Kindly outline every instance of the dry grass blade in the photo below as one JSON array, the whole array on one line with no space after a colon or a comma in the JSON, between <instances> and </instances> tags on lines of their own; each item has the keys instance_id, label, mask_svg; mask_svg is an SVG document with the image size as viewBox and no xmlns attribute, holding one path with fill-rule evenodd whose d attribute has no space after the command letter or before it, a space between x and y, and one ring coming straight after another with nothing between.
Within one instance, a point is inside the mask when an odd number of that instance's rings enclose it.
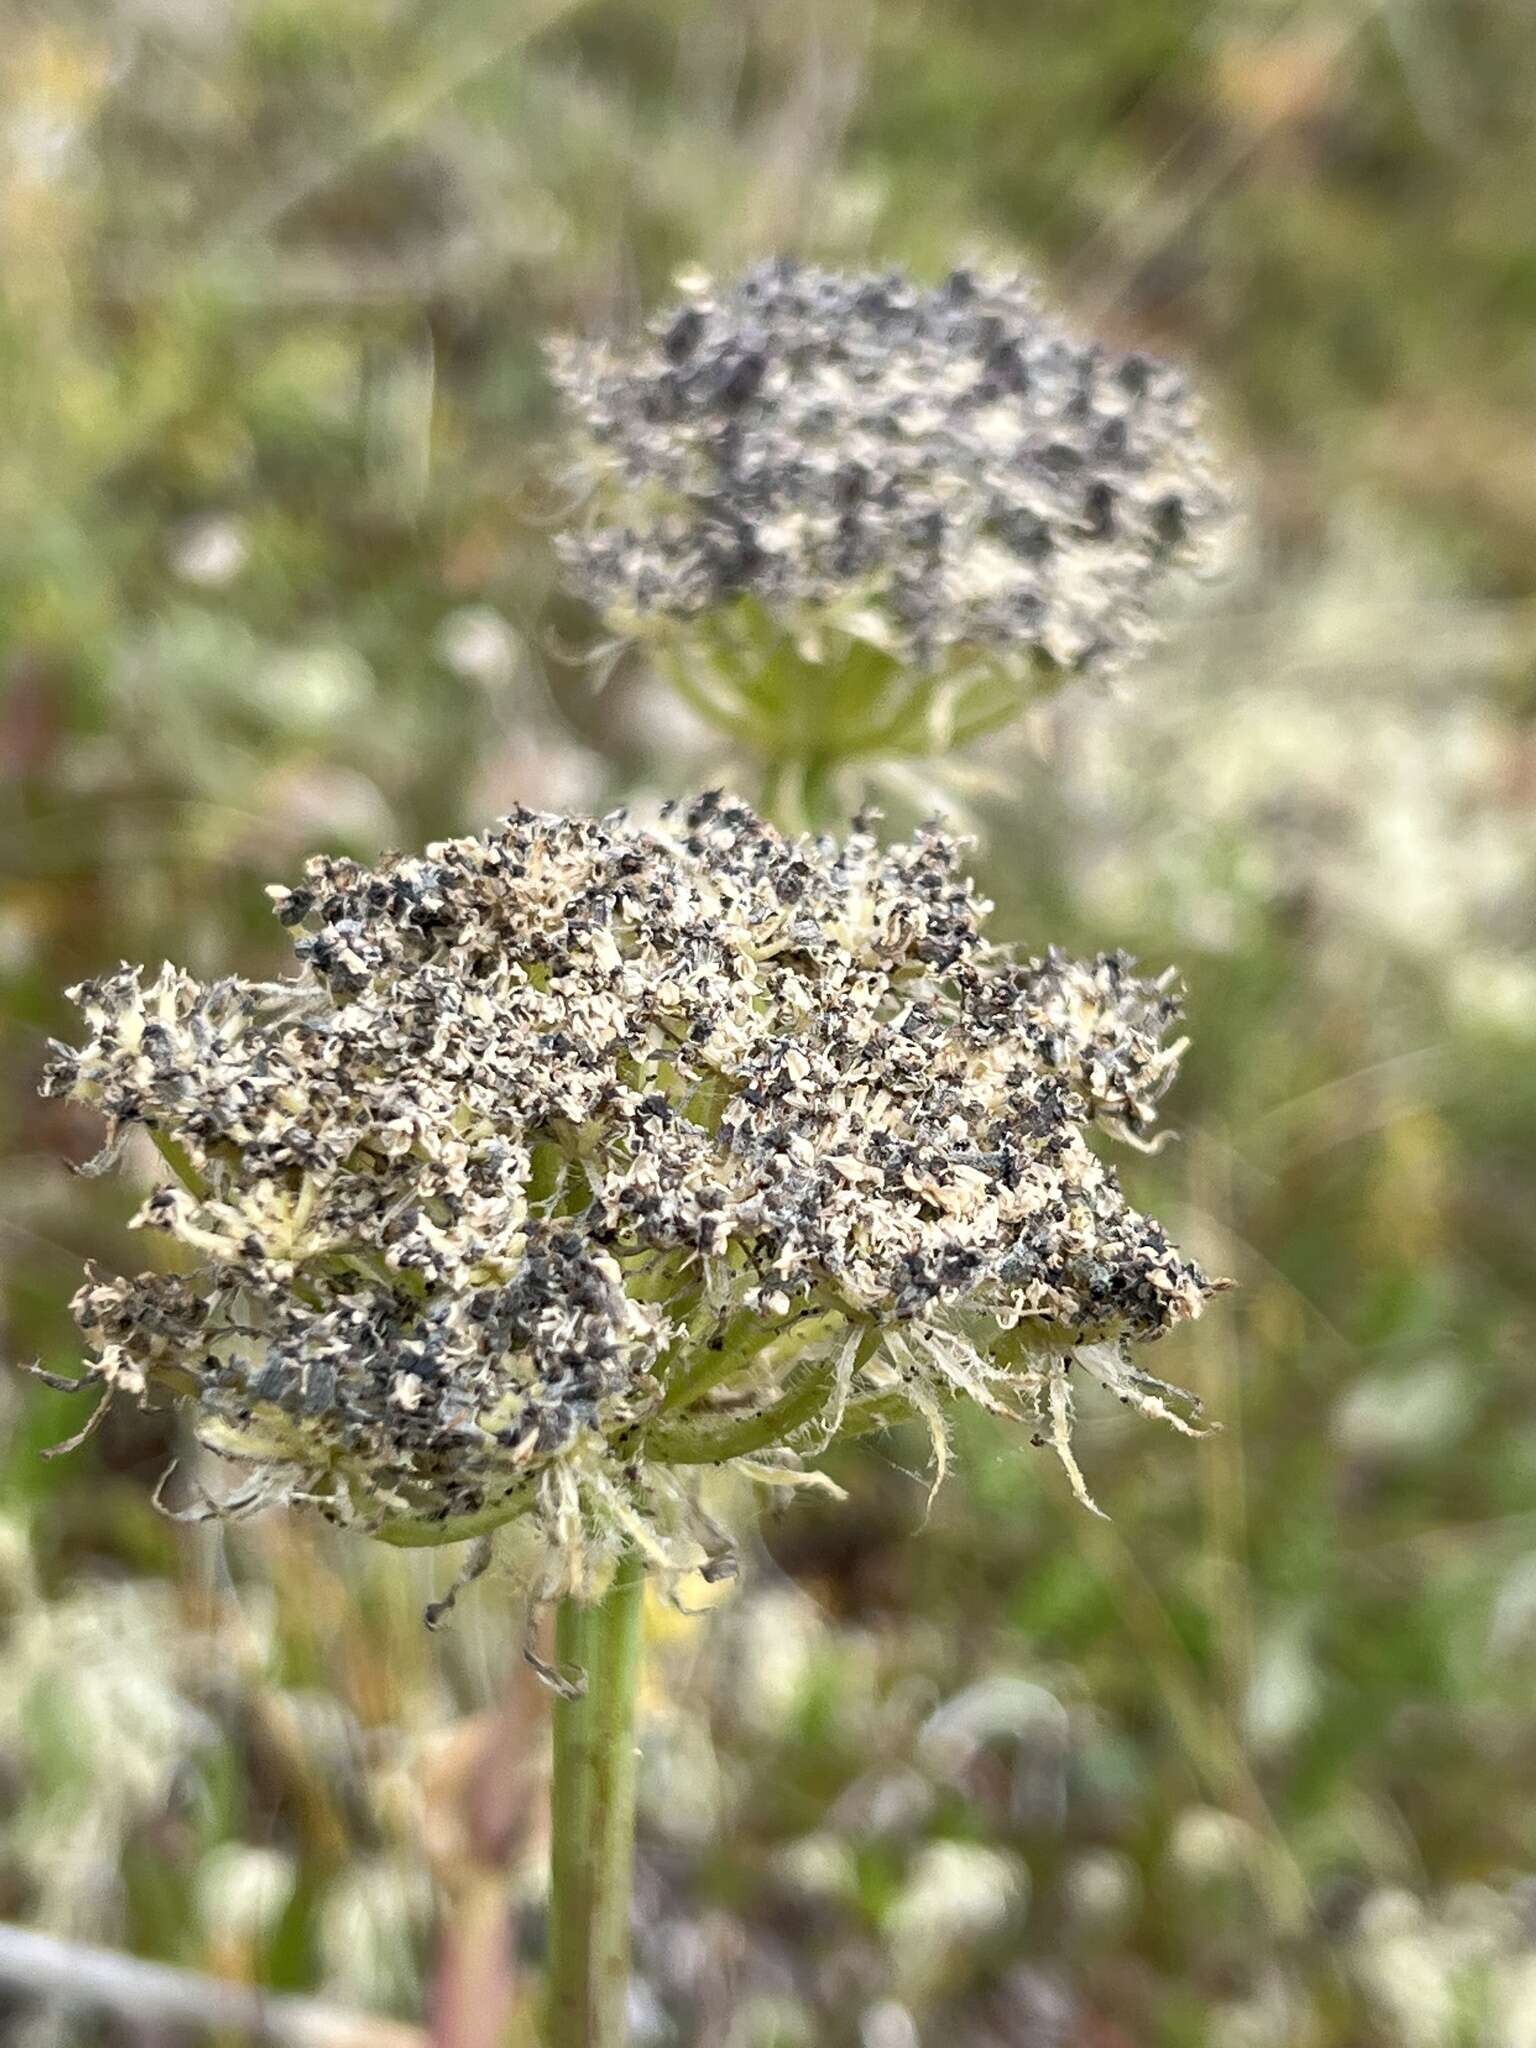
<instances>
[{"instance_id":1,"label":"dry grass blade","mask_svg":"<svg viewBox=\"0 0 1536 2048\"><path fill-rule=\"evenodd\" d=\"M383 99L363 133L348 138L340 149L320 152L288 179L268 185L232 217L199 254L198 265L203 266L241 244L269 235L290 213L330 185L359 158L419 128L426 118L478 77L575 12L578 0L539 0L519 17L486 35L478 35L408 80L399 91Z\"/></svg>"},{"instance_id":2,"label":"dry grass blade","mask_svg":"<svg viewBox=\"0 0 1536 2048\"><path fill-rule=\"evenodd\" d=\"M192 2026L277 2048L425 2048L426 2037L416 2027L332 2008L308 1999L268 1996L256 1987L222 1981L11 1925L0 1925L0 1984L50 2005L130 2015L137 2025Z\"/></svg>"}]
</instances>

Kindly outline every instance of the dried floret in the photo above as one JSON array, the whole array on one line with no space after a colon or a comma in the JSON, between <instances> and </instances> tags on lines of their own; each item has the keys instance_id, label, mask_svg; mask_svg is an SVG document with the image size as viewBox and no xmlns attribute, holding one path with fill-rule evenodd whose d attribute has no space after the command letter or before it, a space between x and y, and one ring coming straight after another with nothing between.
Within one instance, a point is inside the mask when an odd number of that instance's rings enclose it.
<instances>
[{"instance_id":1,"label":"dried floret","mask_svg":"<svg viewBox=\"0 0 1536 2048\"><path fill-rule=\"evenodd\" d=\"M623 633L647 633L675 654L680 681L725 724L781 754L811 728L828 750L928 751L1000 719L1025 675L1115 671L1150 641L1168 584L1216 559L1228 516L1183 375L1164 362L1077 339L1049 317L1029 279L957 272L931 290L898 275L845 275L783 261L762 265L719 292L702 283L633 342L571 341L551 351L554 374L580 427L590 494L587 524L561 542L570 580ZM951 689L936 696L915 687L948 672ZM1016 686L999 698L999 670Z\"/></svg>"},{"instance_id":2,"label":"dried floret","mask_svg":"<svg viewBox=\"0 0 1536 2048\"><path fill-rule=\"evenodd\" d=\"M668 1566L717 1557L721 1542L695 1499L699 1470L721 1463L791 1483L833 1435L918 1415L943 1453L945 1400L958 1393L1026 1417L1071 1463L1069 1373L1073 1361L1146 1411L1187 1426L1189 1403L1134 1364L1136 1348L1198 1312L1213 1286L1126 1197L1088 1139L1093 1126L1141 1141L1182 1050L1163 1041L1178 1007L1168 980L1140 981L1124 958L1019 960L990 940L957 843L936 828L884 850L864 822L846 842L787 838L718 792L665 810L655 827L520 812L491 831L380 865L317 857L299 888L272 891L299 958L292 977L266 985L121 971L75 990L91 1033L80 1050L59 1048L44 1085L101 1111L111 1153L128 1130L146 1127L174 1169L135 1220L178 1241L187 1273L89 1282L74 1306L104 1388L187 1395L200 1439L254 1469L235 1506L298 1498L399 1543L457 1540L525 1515L545 1539L543 1591L584 1590L625 1542Z\"/></svg>"}]
</instances>

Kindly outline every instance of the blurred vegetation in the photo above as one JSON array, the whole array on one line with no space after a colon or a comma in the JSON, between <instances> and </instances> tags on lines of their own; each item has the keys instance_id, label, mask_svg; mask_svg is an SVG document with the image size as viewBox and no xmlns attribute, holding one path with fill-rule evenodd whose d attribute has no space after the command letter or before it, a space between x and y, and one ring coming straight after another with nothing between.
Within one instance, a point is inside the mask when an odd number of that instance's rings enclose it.
<instances>
[{"instance_id":1,"label":"blurred vegetation","mask_svg":"<svg viewBox=\"0 0 1536 2048\"><path fill-rule=\"evenodd\" d=\"M795 1508L765 1526L742 1592L706 1625L660 1610L648 1731L640 2040L746 2048L945 2041L1184 2048L1529 2048L1536 2039L1536 1280L1536 930L1536 360L1535 45L1520 0L1302 6L1158 0L811 1L5 0L0 120L0 1024L0 1261L8 1357L67 1371L79 1261L132 1262L128 1189L70 1180L93 1135L32 1090L66 982L123 958L257 969L280 951L260 890L317 845L366 852L480 824L517 799L589 805L709 775L709 748L630 666L592 663L593 627L553 591L547 535L562 502L541 336L637 314L683 262L722 267L774 248L937 271L969 255L1039 263L1080 318L1195 358L1251 475L1251 559L1177 651L1122 695L1065 700L1012 751L957 767L1009 933L1182 963L1196 1044L1170 1113L1185 1142L1126 1170L1131 1188L1242 1286L1169 1361L1226 1423L1196 1448L1093 1418L1082 1446L1105 1526L1002 1427L968 1425L954 1478L924 1524L920 1443L845 1457L846 1509ZM441 2048L473 2048L472 2014L526 1998L498 1932L513 1900L526 1961L538 1952L539 1694L517 1668L521 1618L507 1585L481 1586L444 1637L421 1632L428 1568L296 1525L176 1528L149 1506L174 1425L119 1414L77 1455L44 1463L79 1406L9 1371L0 1394L0 1916L435 2024ZM146 2038L16 2004L0 2022L24 2046Z\"/></svg>"}]
</instances>

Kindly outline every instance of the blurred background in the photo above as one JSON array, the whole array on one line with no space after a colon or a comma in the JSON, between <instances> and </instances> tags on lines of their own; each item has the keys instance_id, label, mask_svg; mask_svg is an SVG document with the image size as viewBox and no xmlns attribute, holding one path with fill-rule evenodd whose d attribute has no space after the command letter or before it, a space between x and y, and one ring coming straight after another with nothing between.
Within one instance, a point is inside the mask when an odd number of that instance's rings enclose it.
<instances>
[{"instance_id":1,"label":"blurred background","mask_svg":"<svg viewBox=\"0 0 1536 2048\"><path fill-rule=\"evenodd\" d=\"M1248 556L1152 670L1061 699L985 767L953 764L1006 935L1183 968L1194 1046L1168 1113L1183 1142L1121 1167L1133 1195L1242 1286L1166 1356L1225 1424L1200 1445L1094 1415L1078 1445L1107 1524L1076 1508L1056 1467L986 1418L962 1418L957 1471L924 1521L923 1444L893 1437L840 1458L847 1507L797 1505L756 1525L740 1585L708 1620L657 1607L646 1701L637 2041L652 2048L1531 2048L1536 2042L1536 570L1536 45L1522 0L339 0L5 0L0 15L0 1031L0 1920L402 2021L438 2048L482 2048L527 2024L539 1948L544 1698L521 1664L516 1587L486 1580L430 1639L420 1612L450 1570L290 1519L180 1528L150 1506L178 1426L123 1410L73 1456L41 1458L84 1414L12 1365L69 1370L81 1259L135 1271L132 1179L73 1180L95 1130L34 1092L48 1033L73 1030L62 987L120 960L270 972L285 952L261 891L317 847L368 854L483 825L517 800L578 809L707 779L715 754L634 666L593 665L594 625L554 590L549 535L563 508L541 336L639 316L684 263L723 269L776 250L938 274L967 259L1039 266L1072 317L1190 361L1247 476ZM21 2048L194 2048L218 2036L144 2012L71 2013L29 1993L0 1934L0 2038ZM925 797L888 795L893 828Z\"/></svg>"}]
</instances>

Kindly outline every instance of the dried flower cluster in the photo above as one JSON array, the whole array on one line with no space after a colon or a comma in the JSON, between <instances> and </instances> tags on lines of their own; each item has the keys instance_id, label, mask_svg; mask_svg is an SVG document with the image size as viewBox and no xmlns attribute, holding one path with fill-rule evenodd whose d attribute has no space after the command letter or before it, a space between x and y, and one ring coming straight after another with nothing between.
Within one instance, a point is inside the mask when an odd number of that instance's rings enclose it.
<instances>
[{"instance_id":1,"label":"dried flower cluster","mask_svg":"<svg viewBox=\"0 0 1536 2048\"><path fill-rule=\"evenodd\" d=\"M1048 317L1028 279L957 272L929 291L898 274L849 276L781 261L759 267L719 294L702 284L635 344L567 343L552 353L554 373L584 431L594 492L589 525L562 544L571 580L624 632L754 599L800 641L830 620L922 667L951 654L1036 655L1057 671L1112 671L1151 637L1153 608L1173 573L1202 565L1226 516L1183 377L1166 363L1077 340Z\"/></svg>"},{"instance_id":2,"label":"dried flower cluster","mask_svg":"<svg viewBox=\"0 0 1536 2048\"><path fill-rule=\"evenodd\" d=\"M1168 1389L1132 1363L1133 1347L1197 1313L1212 1286L1126 1198L1085 1137L1091 1123L1135 1139L1148 1127L1182 1049L1161 1042L1176 1007L1167 983L1136 980L1123 959L1018 961L989 941L955 842L934 829L884 851L863 828L846 841L789 839L716 793L664 811L657 827L520 813L493 830L371 869L317 857L299 888L272 891L299 954L296 974L270 985L124 970L76 990L90 1029L83 1049L58 1049L44 1087L100 1110L111 1155L126 1132L146 1125L179 1175L152 1193L136 1220L177 1240L187 1272L90 1281L74 1304L105 1391L188 1395L201 1441L256 1468L232 1507L298 1498L399 1542L453 1540L525 1514L547 1540L544 1591L582 1589L619 1544L637 1541L657 1563L695 1562L720 1548L692 1481L720 1462L789 1484L832 1435L916 1414L928 1422L942 1466L944 1396L959 1393L1024 1416L1068 1463L1073 1362L1146 1411L1187 1426Z\"/></svg>"}]
</instances>

